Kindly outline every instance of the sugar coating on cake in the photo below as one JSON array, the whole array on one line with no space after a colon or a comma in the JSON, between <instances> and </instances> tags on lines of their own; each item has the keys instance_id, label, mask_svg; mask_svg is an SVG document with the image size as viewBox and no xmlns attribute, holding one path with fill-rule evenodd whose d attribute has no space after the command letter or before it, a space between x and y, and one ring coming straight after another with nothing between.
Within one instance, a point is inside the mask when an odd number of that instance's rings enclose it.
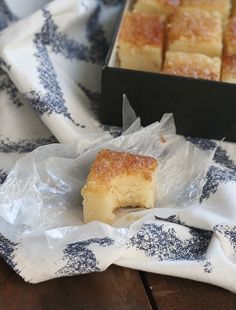
<instances>
[{"instance_id":1,"label":"sugar coating on cake","mask_svg":"<svg viewBox=\"0 0 236 310\"><path fill-rule=\"evenodd\" d=\"M123 23L120 35L120 39L125 42L141 47L145 45L156 46L161 46L163 42L163 34L164 26L163 19L159 17L155 16L150 16L146 14L138 13L126 13Z\"/></svg>"},{"instance_id":2,"label":"sugar coating on cake","mask_svg":"<svg viewBox=\"0 0 236 310\"><path fill-rule=\"evenodd\" d=\"M228 56L225 55L222 60L222 72L221 81L229 83L233 83L236 84L236 55Z\"/></svg>"},{"instance_id":3,"label":"sugar coating on cake","mask_svg":"<svg viewBox=\"0 0 236 310\"><path fill-rule=\"evenodd\" d=\"M173 14L180 5L180 0L137 0L136 4L135 2L134 11L136 12L140 12L154 15L158 14L162 14L166 16Z\"/></svg>"},{"instance_id":4,"label":"sugar coating on cake","mask_svg":"<svg viewBox=\"0 0 236 310\"><path fill-rule=\"evenodd\" d=\"M146 14L138 13L126 13L121 28L119 39L118 55L120 62L120 66L123 68L132 69L155 72L160 72L162 65L163 52L164 38L164 22L162 18L157 16L151 16Z\"/></svg>"},{"instance_id":5,"label":"sugar coating on cake","mask_svg":"<svg viewBox=\"0 0 236 310\"><path fill-rule=\"evenodd\" d=\"M200 79L213 80L218 81L220 80L221 64L221 59L218 57L214 57L212 58L208 56L202 54L194 53L172 52L168 51L165 56L165 60L164 64L163 73L168 74L180 76L190 77Z\"/></svg>"},{"instance_id":6,"label":"sugar coating on cake","mask_svg":"<svg viewBox=\"0 0 236 310\"><path fill-rule=\"evenodd\" d=\"M215 12L213 11L220 13L223 18L225 19L229 16L231 8L231 0L182 0L182 7L187 8L197 8L209 11L210 12Z\"/></svg>"},{"instance_id":7,"label":"sugar coating on cake","mask_svg":"<svg viewBox=\"0 0 236 310\"><path fill-rule=\"evenodd\" d=\"M234 55L236 55L236 17L231 17L233 18L230 18L227 25L225 29L224 36L224 53L229 56Z\"/></svg>"},{"instance_id":8,"label":"sugar coating on cake","mask_svg":"<svg viewBox=\"0 0 236 310\"><path fill-rule=\"evenodd\" d=\"M169 25L168 40L167 48L171 51L175 51L195 53L201 53L212 57L216 56L220 57L222 52L222 39L223 35L222 24L222 20L219 14L215 15L208 12L204 10L196 9L185 9L181 8L172 17Z\"/></svg>"},{"instance_id":9,"label":"sugar coating on cake","mask_svg":"<svg viewBox=\"0 0 236 310\"><path fill-rule=\"evenodd\" d=\"M115 218L114 212L116 209L129 206L133 207L154 208L156 197L156 179L157 161L151 157L131 154L123 152L119 152L108 150L101 150L93 163L85 185L81 192L84 199L83 203L84 219L85 222L96 220L111 224L114 222Z\"/></svg>"}]
</instances>

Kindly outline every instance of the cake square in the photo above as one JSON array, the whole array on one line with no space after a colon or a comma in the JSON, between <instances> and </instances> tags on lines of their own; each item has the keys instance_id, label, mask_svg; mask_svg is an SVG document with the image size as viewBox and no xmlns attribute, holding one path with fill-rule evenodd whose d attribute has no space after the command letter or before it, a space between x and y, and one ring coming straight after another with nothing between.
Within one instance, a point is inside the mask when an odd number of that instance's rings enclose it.
<instances>
[{"instance_id":1,"label":"cake square","mask_svg":"<svg viewBox=\"0 0 236 310\"><path fill-rule=\"evenodd\" d=\"M224 56L222 60L222 72L221 81L229 83L233 83L236 84L236 55L232 55L234 56Z\"/></svg>"},{"instance_id":2,"label":"cake square","mask_svg":"<svg viewBox=\"0 0 236 310\"><path fill-rule=\"evenodd\" d=\"M200 79L212 80L219 81L220 79L221 65L221 61L219 57L212 58L208 56L202 54L194 53L172 52L168 51L165 55L165 59L164 64L163 73L168 74L180 76L190 77Z\"/></svg>"},{"instance_id":3,"label":"cake square","mask_svg":"<svg viewBox=\"0 0 236 310\"><path fill-rule=\"evenodd\" d=\"M197 8L211 12L216 12L220 13L223 19L225 19L229 16L231 8L231 0L182 0L182 7L185 8Z\"/></svg>"},{"instance_id":4,"label":"cake square","mask_svg":"<svg viewBox=\"0 0 236 310\"><path fill-rule=\"evenodd\" d=\"M203 10L197 9L186 9L180 8L176 14L172 16L169 26L168 39L167 46L170 51L188 52L191 53L201 53L207 55L211 57L217 56L221 56L223 44L222 41L223 34L222 27L222 20L219 14L215 15Z\"/></svg>"},{"instance_id":5,"label":"cake square","mask_svg":"<svg viewBox=\"0 0 236 310\"><path fill-rule=\"evenodd\" d=\"M227 56L236 55L236 17L231 17L233 18L230 18L224 32L224 54L229 55Z\"/></svg>"},{"instance_id":6,"label":"cake square","mask_svg":"<svg viewBox=\"0 0 236 310\"><path fill-rule=\"evenodd\" d=\"M137 70L154 72L158 72L161 70L163 58L164 32L164 22L162 18L158 16L152 16L140 13L132 13L128 12L124 17L119 37L118 55L120 62L120 67L124 68Z\"/></svg>"},{"instance_id":7,"label":"cake square","mask_svg":"<svg viewBox=\"0 0 236 310\"><path fill-rule=\"evenodd\" d=\"M175 12L176 10L180 5L180 0L137 0L137 1L134 7L134 11L136 12L140 12L154 15L157 14L162 14L166 16L167 16Z\"/></svg>"},{"instance_id":8,"label":"cake square","mask_svg":"<svg viewBox=\"0 0 236 310\"><path fill-rule=\"evenodd\" d=\"M94 220L98 220L110 224L114 223L115 217L114 211L119 208L128 206L133 207L154 208L156 197L156 179L157 161L151 157L131 154L123 152L119 152L108 150L103 150L98 153L96 158L93 163L85 185L81 192L84 199L83 203L84 211L84 221L89 222Z\"/></svg>"}]
</instances>

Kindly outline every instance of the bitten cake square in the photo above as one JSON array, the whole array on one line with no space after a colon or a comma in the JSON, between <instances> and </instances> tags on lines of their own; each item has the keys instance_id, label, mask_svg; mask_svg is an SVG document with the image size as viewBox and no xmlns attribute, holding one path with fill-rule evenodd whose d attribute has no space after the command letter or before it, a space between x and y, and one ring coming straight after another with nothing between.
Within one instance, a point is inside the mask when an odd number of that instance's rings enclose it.
<instances>
[{"instance_id":1,"label":"bitten cake square","mask_svg":"<svg viewBox=\"0 0 236 310\"><path fill-rule=\"evenodd\" d=\"M157 162L154 158L122 152L118 152L109 150L102 150L97 156L92 166L85 185L81 192L84 199L83 203L84 219L85 222L96 220L112 224L115 219L114 211L119 208L128 206L133 207L154 208L156 197L156 178Z\"/></svg>"},{"instance_id":2,"label":"bitten cake square","mask_svg":"<svg viewBox=\"0 0 236 310\"><path fill-rule=\"evenodd\" d=\"M176 12L178 13L172 16L171 21L169 25L168 40L168 50L173 51L187 52L194 53L201 53L207 55L211 57L217 56L221 57L223 43L222 42L223 31L222 30L222 20L219 14L215 15L203 10L195 9L185 9L181 8Z\"/></svg>"},{"instance_id":3,"label":"bitten cake square","mask_svg":"<svg viewBox=\"0 0 236 310\"><path fill-rule=\"evenodd\" d=\"M230 18L227 25L225 29L224 36L224 52L225 54L230 56L232 55L236 55L236 17L231 17L233 18Z\"/></svg>"},{"instance_id":4,"label":"bitten cake square","mask_svg":"<svg viewBox=\"0 0 236 310\"><path fill-rule=\"evenodd\" d=\"M140 12L154 15L157 14L162 14L166 16L170 15L170 14L174 13L179 6L180 4L180 0L137 0L137 1L134 7L134 11L136 12Z\"/></svg>"},{"instance_id":5,"label":"bitten cake square","mask_svg":"<svg viewBox=\"0 0 236 310\"><path fill-rule=\"evenodd\" d=\"M212 80L219 81L220 79L221 65L221 61L219 57L212 58L208 56L201 54L194 53L172 52L166 52L163 73L168 74L180 76L190 77L200 79Z\"/></svg>"},{"instance_id":6,"label":"bitten cake square","mask_svg":"<svg viewBox=\"0 0 236 310\"><path fill-rule=\"evenodd\" d=\"M222 60L222 74L221 79L223 82L232 83L236 84L236 55L232 55L234 56L224 56Z\"/></svg>"},{"instance_id":7,"label":"bitten cake square","mask_svg":"<svg viewBox=\"0 0 236 310\"><path fill-rule=\"evenodd\" d=\"M163 19L157 16L152 16L140 13L126 13L121 29L119 40L118 55L120 62L120 67L123 68L154 72L160 72L162 65L163 54L164 36L164 24Z\"/></svg>"},{"instance_id":8,"label":"bitten cake square","mask_svg":"<svg viewBox=\"0 0 236 310\"><path fill-rule=\"evenodd\" d=\"M205 10L211 12L216 12L220 13L223 18L224 19L225 19L229 16L231 8L231 0L182 0L182 7L187 8L197 8Z\"/></svg>"}]
</instances>

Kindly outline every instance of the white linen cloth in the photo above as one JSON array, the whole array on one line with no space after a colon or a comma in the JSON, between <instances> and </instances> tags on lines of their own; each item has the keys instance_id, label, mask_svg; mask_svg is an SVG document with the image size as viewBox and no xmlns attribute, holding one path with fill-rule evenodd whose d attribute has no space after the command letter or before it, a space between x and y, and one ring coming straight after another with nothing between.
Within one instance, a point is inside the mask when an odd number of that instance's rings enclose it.
<instances>
[{"instance_id":1,"label":"white linen cloth","mask_svg":"<svg viewBox=\"0 0 236 310\"><path fill-rule=\"evenodd\" d=\"M162 200L162 207L149 211L134 211L122 217L113 227L97 222L83 225L81 218L81 206L71 211L68 205L75 204L73 195L81 186L81 179L76 180L72 167L88 166L91 160L85 150L90 149L94 156L99 145L135 151L135 144L130 146L126 141L146 142L136 135L145 132L144 137L154 128L160 128L160 123L140 130L137 122L120 138L114 139L97 120L96 112L99 99L101 68L107 51L121 1L117 0L78 0L34 1L0 0L0 62L1 68L0 87L0 184L0 255L27 281L35 283L53 278L103 270L113 263L131 268L193 279L214 284L236 292L236 146L231 143L223 143L218 147L215 141L187 138L198 147L192 147L183 137L180 145L189 151L180 153L187 160L182 167L180 176L185 178L183 184L190 184L191 190L173 185ZM46 146L28 154L36 147L57 142L64 143ZM53 196L47 196L50 179L57 183L50 184ZM202 183L206 168L205 163L209 165L205 185ZM172 131L171 142L181 141ZM211 164L209 154L217 148ZM177 198L174 202L170 193L174 189ZM193 182L196 171L201 180ZM145 153L144 146L140 147L139 152ZM8 173L20 158L13 171ZM198 154L194 164L194 154ZM52 173L46 179L47 172ZM56 180L54 176L62 176ZM200 157L202 162L197 163Z\"/></svg>"}]
</instances>

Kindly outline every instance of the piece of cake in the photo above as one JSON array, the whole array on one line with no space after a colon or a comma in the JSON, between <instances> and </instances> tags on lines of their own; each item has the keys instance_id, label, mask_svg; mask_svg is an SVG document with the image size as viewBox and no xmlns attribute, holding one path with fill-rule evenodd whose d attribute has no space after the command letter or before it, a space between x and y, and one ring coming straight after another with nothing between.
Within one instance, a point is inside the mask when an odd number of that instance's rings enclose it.
<instances>
[{"instance_id":1,"label":"piece of cake","mask_svg":"<svg viewBox=\"0 0 236 310\"><path fill-rule=\"evenodd\" d=\"M171 51L175 51L195 53L201 53L212 57L216 56L220 57L222 52L223 43L222 42L223 31L222 30L222 20L219 14L215 15L203 10L197 9L186 9L180 8L176 14L172 16L169 26L167 49Z\"/></svg>"},{"instance_id":2,"label":"piece of cake","mask_svg":"<svg viewBox=\"0 0 236 310\"><path fill-rule=\"evenodd\" d=\"M230 18L227 25L225 29L224 36L224 54L231 56L232 55L236 55L236 17L231 17L233 18Z\"/></svg>"},{"instance_id":3,"label":"piece of cake","mask_svg":"<svg viewBox=\"0 0 236 310\"><path fill-rule=\"evenodd\" d=\"M134 11L136 12L140 12L154 15L157 14L162 14L165 16L167 16L175 12L177 8L178 8L180 4L180 0L137 0L136 4L135 2Z\"/></svg>"},{"instance_id":4,"label":"piece of cake","mask_svg":"<svg viewBox=\"0 0 236 310\"><path fill-rule=\"evenodd\" d=\"M231 8L231 0L182 0L182 7L185 8L197 8L205 10L211 12L216 12L220 13L223 18L224 19L225 19L229 16Z\"/></svg>"},{"instance_id":5,"label":"piece of cake","mask_svg":"<svg viewBox=\"0 0 236 310\"><path fill-rule=\"evenodd\" d=\"M224 56L222 60L222 72L221 81L229 83L236 83L236 55L232 55L234 56Z\"/></svg>"},{"instance_id":6,"label":"piece of cake","mask_svg":"<svg viewBox=\"0 0 236 310\"><path fill-rule=\"evenodd\" d=\"M168 74L180 76L190 77L200 79L212 80L219 81L220 79L221 65L221 61L219 57L214 57L212 58L208 56L202 54L194 53L172 52L168 51L165 56L165 60L164 64L163 73Z\"/></svg>"},{"instance_id":7,"label":"piece of cake","mask_svg":"<svg viewBox=\"0 0 236 310\"><path fill-rule=\"evenodd\" d=\"M157 162L154 158L145 156L135 155L129 153L119 152L108 150L101 150L93 163L85 185L81 192L84 199L83 203L84 221L87 222L97 220L111 224L115 221L115 214L113 213L116 209L129 206L131 207L154 208L156 197L156 178Z\"/></svg>"},{"instance_id":8,"label":"piece of cake","mask_svg":"<svg viewBox=\"0 0 236 310\"><path fill-rule=\"evenodd\" d=\"M161 71L163 55L164 35L164 24L163 19L157 16L152 16L140 13L126 13L121 29L119 40L118 55L120 62L120 68L134 69L144 71L157 72Z\"/></svg>"}]
</instances>

